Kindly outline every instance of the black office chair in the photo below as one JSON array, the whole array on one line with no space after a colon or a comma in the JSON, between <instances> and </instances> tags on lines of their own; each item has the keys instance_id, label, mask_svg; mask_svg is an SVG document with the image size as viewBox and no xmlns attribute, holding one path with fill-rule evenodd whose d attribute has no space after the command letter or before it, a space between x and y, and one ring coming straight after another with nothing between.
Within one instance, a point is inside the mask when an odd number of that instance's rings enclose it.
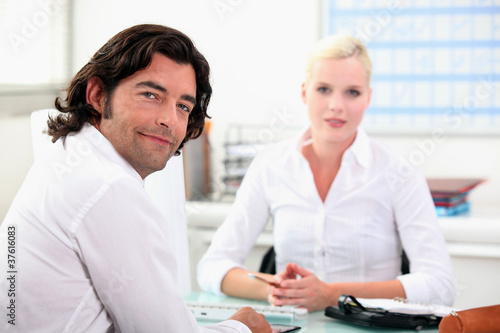
<instances>
[{"instance_id":1,"label":"black office chair","mask_svg":"<svg viewBox=\"0 0 500 333\"><path fill-rule=\"evenodd\" d=\"M401 271L403 275L405 274L409 274L410 272L410 265L409 260L404 250L402 252L402 262Z\"/></svg>"},{"instance_id":2,"label":"black office chair","mask_svg":"<svg viewBox=\"0 0 500 333\"><path fill-rule=\"evenodd\" d=\"M276 274L276 270L275 253L273 245L265 254L263 257L259 270L260 273Z\"/></svg>"},{"instance_id":3,"label":"black office chair","mask_svg":"<svg viewBox=\"0 0 500 333\"><path fill-rule=\"evenodd\" d=\"M259 272L263 273L276 274L276 270L275 253L273 245L265 254L263 257L259 270ZM407 256L404 250L403 249L402 256L402 266L401 268L402 274L408 274L409 272L409 261Z\"/></svg>"}]
</instances>

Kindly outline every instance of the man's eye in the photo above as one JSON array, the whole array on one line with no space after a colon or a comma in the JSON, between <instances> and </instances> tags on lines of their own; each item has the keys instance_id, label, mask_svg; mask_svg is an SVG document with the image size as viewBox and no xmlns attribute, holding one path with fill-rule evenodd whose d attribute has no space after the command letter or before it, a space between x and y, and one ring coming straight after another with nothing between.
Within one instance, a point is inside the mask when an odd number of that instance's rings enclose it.
<instances>
[{"instance_id":1,"label":"man's eye","mask_svg":"<svg viewBox=\"0 0 500 333\"><path fill-rule=\"evenodd\" d=\"M151 99L155 98L155 94L154 94L150 92L145 92L143 93L142 94L142 95L149 99Z\"/></svg>"},{"instance_id":2,"label":"man's eye","mask_svg":"<svg viewBox=\"0 0 500 333\"><path fill-rule=\"evenodd\" d=\"M178 107L184 111L188 113L192 112L191 111L190 107L187 106L183 104L178 104Z\"/></svg>"},{"instance_id":3,"label":"man's eye","mask_svg":"<svg viewBox=\"0 0 500 333\"><path fill-rule=\"evenodd\" d=\"M351 89L348 91L349 95L350 95L354 97L356 97L360 95L360 92L359 91L354 89Z\"/></svg>"}]
</instances>

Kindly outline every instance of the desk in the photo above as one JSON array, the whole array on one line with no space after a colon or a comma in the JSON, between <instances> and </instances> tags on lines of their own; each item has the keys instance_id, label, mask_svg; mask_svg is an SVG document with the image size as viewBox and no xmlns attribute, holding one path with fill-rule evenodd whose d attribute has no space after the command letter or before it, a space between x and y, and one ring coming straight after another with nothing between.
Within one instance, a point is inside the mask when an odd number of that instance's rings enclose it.
<instances>
[{"instance_id":1,"label":"desk","mask_svg":"<svg viewBox=\"0 0 500 333\"><path fill-rule=\"evenodd\" d=\"M337 333L370 332L374 332L405 333L414 332L413 330L367 327L349 324L329 317L326 317L322 311L309 313L307 320L293 323L295 325L302 327L302 329L298 332L303 333L307 332L312 333L332 332ZM225 296L221 296L209 293L201 292L194 292L183 298L187 301L195 301L211 303L213 302L222 303L231 303L255 305L268 305L269 303L261 301L257 301ZM292 324L289 320L269 320L273 323L284 324ZM421 331L427 333L437 333L439 328L429 328ZM214 323L210 321L200 321L197 322L202 326Z\"/></svg>"}]
</instances>

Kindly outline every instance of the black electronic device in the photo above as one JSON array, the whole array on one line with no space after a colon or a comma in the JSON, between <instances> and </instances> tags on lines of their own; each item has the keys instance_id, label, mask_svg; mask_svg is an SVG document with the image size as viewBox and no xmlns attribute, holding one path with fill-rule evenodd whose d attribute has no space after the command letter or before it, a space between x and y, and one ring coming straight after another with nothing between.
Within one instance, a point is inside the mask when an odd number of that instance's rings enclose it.
<instances>
[{"instance_id":1,"label":"black electronic device","mask_svg":"<svg viewBox=\"0 0 500 333\"><path fill-rule=\"evenodd\" d=\"M275 333L295 332L298 332L301 328L302 327L292 325L276 324L271 324L272 332Z\"/></svg>"}]
</instances>

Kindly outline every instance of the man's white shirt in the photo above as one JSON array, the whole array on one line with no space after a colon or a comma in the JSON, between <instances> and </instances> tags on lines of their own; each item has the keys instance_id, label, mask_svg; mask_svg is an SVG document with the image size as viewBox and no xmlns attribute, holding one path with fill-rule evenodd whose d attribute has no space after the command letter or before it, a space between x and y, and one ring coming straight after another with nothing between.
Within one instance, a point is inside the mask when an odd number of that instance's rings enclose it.
<instances>
[{"instance_id":1,"label":"man's white shirt","mask_svg":"<svg viewBox=\"0 0 500 333\"><path fill-rule=\"evenodd\" d=\"M123 159L95 127L86 124L80 132L58 140L48 151L47 155L36 160L0 228L2 245L7 238L7 226L16 227L17 257L15 326L4 320L1 325L6 331L27 332L104 332L108 330L120 332L250 332L248 328L240 322L232 320L201 328L184 303L176 284L177 268L176 259L168 240L168 223L179 223L179 221L167 221L146 193L143 180L127 161ZM0 304L7 304L8 281L2 278L0 288ZM3 272L7 271L5 254L3 250L0 266Z\"/></svg>"}]
</instances>

